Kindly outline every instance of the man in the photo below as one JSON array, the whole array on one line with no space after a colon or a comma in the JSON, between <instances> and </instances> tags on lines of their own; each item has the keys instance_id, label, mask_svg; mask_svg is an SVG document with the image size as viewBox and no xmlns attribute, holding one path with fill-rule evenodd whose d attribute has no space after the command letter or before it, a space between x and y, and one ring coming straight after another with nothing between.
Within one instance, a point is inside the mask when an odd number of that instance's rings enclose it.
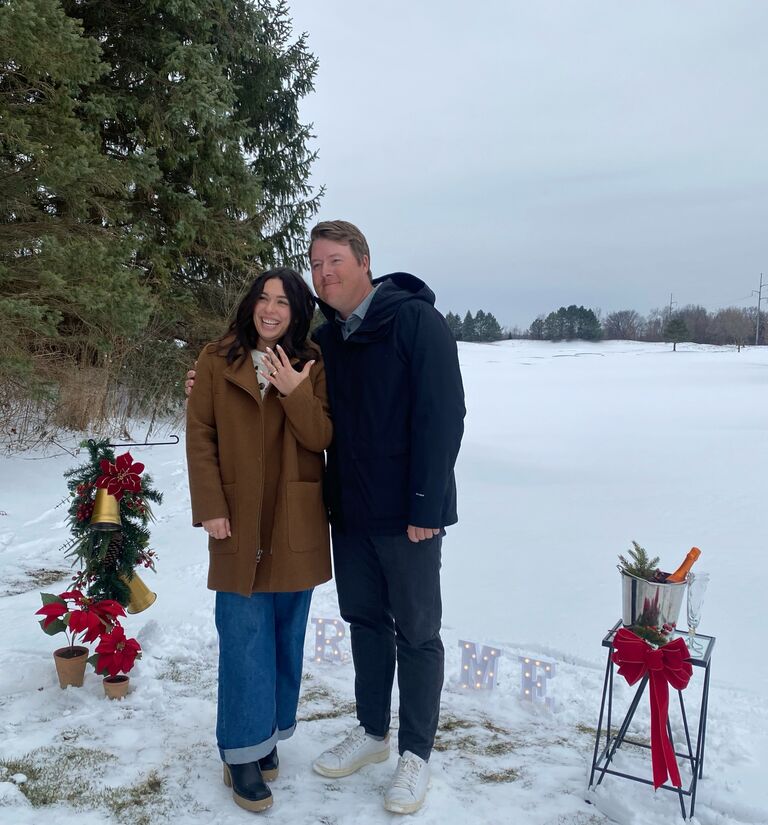
<instances>
[{"instance_id":1,"label":"man","mask_svg":"<svg viewBox=\"0 0 768 825\"><path fill-rule=\"evenodd\" d=\"M367 764L388 759L391 695L396 661L400 696L399 763L384 799L387 810L404 814L418 810L424 802L429 776L428 762L437 728L444 658L440 635L441 605L439 574L443 528L457 521L454 467L463 431L464 397L455 341L442 316L434 309L434 295L420 279L402 272L371 280L369 247L358 227L344 221L321 222L312 230L309 251L313 284L327 322L314 333L323 353L335 439L328 453L325 493L331 521L336 582L341 615L351 626L358 727L313 762L314 771L329 777L347 776Z\"/></svg>"},{"instance_id":2,"label":"man","mask_svg":"<svg viewBox=\"0 0 768 825\"><path fill-rule=\"evenodd\" d=\"M313 770L326 777L348 776L367 764L388 760L391 695L396 663L400 696L397 768L385 795L385 809L398 813L413 813L423 805L429 780L429 761L438 722L444 660L440 630L442 609L439 577L443 529L457 521L454 467L463 433L464 395L455 342L443 317L434 309L434 294L421 280L407 273L394 273L372 281L368 243L358 228L345 221L320 222L312 231L309 250L312 278L326 322L313 335L323 353L334 432L325 479L325 494L331 520L335 577L341 614L351 627L358 726L314 761Z\"/></svg>"}]
</instances>

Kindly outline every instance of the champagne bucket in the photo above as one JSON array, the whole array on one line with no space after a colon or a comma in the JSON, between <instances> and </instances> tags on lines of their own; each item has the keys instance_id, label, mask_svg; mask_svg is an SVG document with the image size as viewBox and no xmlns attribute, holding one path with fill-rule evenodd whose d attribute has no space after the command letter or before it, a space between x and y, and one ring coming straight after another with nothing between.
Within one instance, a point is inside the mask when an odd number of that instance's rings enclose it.
<instances>
[{"instance_id":1,"label":"champagne bucket","mask_svg":"<svg viewBox=\"0 0 768 825\"><path fill-rule=\"evenodd\" d=\"M621 570L622 584L622 622L624 626L638 625L661 628L665 625L676 627L685 591L686 581L678 583L655 583L636 577Z\"/></svg>"}]
</instances>

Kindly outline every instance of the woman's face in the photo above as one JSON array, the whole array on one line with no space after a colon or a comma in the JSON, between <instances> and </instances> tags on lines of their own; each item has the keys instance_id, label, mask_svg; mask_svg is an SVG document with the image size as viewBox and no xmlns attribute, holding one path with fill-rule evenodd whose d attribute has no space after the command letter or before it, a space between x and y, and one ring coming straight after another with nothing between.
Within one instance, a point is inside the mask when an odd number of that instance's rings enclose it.
<instances>
[{"instance_id":1,"label":"woman's face","mask_svg":"<svg viewBox=\"0 0 768 825\"><path fill-rule=\"evenodd\" d=\"M273 347L285 334L290 326L291 318L291 310L288 298L285 293L282 281L278 278L271 278L265 282L261 296L257 300L254 307L253 320L259 340L257 346L261 351L267 346Z\"/></svg>"}]
</instances>

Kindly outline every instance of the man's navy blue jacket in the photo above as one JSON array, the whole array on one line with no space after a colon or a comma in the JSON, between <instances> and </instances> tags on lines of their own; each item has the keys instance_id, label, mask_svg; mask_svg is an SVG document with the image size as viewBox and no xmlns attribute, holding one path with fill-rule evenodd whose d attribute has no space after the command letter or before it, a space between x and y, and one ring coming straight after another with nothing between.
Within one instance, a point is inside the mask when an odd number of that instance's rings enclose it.
<instances>
[{"instance_id":1,"label":"man's navy blue jacket","mask_svg":"<svg viewBox=\"0 0 768 825\"><path fill-rule=\"evenodd\" d=\"M419 279L407 273L396 273L374 280L379 287L361 325L345 342L334 310L319 300L319 306L328 320L313 334L323 353L335 437L328 453L325 493L333 528L352 535L392 535L404 533L408 525L437 528L457 522L454 468L463 432L464 395L456 344L446 322L434 306L434 293Z\"/></svg>"}]
</instances>

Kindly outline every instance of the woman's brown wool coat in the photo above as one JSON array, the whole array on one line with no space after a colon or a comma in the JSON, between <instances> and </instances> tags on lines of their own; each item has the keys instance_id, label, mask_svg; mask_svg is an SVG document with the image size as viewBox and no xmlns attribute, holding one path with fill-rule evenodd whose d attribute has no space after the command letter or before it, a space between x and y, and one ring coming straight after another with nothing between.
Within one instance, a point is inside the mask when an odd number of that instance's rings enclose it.
<instances>
[{"instance_id":1,"label":"woman's brown wool coat","mask_svg":"<svg viewBox=\"0 0 768 825\"><path fill-rule=\"evenodd\" d=\"M186 441L193 522L198 527L204 520L229 517L232 536L223 540L209 539L209 589L247 594L254 592L287 592L304 590L331 579L328 520L322 494L323 451L331 443L332 427L329 415L324 368L318 351L309 376L286 398L271 386L262 400L257 377L250 355L228 366L215 343L206 346L198 359L195 385L188 400ZM279 475L274 513L262 512L265 468ZM260 546L264 532L271 534L270 546ZM265 440L265 432L281 432L281 437Z\"/></svg>"}]
</instances>

